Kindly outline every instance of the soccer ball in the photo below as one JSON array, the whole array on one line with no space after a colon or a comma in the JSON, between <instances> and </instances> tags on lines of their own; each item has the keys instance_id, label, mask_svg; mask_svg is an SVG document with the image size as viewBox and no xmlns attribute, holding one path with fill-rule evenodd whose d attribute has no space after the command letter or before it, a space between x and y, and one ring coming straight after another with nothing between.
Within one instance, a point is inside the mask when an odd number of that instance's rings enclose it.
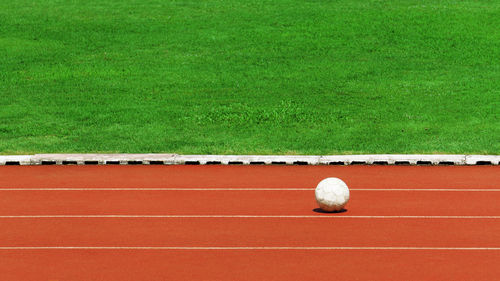
<instances>
[{"instance_id":1,"label":"soccer ball","mask_svg":"<svg viewBox=\"0 0 500 281\"><path fill-rule=\"evenodd\" d=\"M321 181L317 186L315 190L315 194L316 200L319 206L323 211L330 212L337 212L342 210L349 200L349 190L346 184L340 179L331 177L333 178L327 178Z\"/></svg>"}]
</instances>

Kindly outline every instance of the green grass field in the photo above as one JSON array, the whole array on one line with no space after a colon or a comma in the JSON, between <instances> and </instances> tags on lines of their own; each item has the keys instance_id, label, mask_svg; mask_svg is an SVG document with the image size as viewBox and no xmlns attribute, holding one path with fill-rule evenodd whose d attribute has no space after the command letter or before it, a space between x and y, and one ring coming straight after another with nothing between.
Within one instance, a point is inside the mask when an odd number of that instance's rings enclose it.
<instances>
[{"instance_id":1,"label":"green grass field","mask_svg":"<svg viewBox=\"0 0 500 281\"><path fill-rule=\"evenodd\" d=\"M189 0L179 1L157 0L39 0L0 0L0 154L112 152L139 153L156 152L220 154L465 153L500 154L500 1L463 0L459 1L392 0L384 1L354 0Z\"/></svg>"}]
</instances>

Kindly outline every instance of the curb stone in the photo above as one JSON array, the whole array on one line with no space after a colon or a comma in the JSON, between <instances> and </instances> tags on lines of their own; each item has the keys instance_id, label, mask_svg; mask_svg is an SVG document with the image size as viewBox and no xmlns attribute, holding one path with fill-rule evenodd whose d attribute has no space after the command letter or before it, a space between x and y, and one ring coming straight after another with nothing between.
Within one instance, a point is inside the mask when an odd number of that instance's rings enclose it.
<instances>
[{"instance_id":1,"label":"curb stone","mask_svg":"<svg viewBox=\"0 0 500 281\"><path fill-rule=\"evenodd\" d=\"M146 165L208 165L212 164L233 165L359 165L473 165L499 165L500 155L444 155L422 154L383 154L361 155L327 155L323 156L313 155L189 155L167 154L36 154L34 155L10 155L0 156L0 165L135 165L139 164Z\"/></svg>"}]
</instances>

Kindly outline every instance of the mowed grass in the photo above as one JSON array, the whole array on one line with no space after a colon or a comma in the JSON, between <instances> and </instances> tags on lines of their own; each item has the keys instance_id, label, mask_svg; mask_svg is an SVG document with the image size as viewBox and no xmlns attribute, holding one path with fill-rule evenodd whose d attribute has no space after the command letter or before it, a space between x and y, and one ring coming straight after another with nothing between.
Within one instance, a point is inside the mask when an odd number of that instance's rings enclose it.
<instances>
[{"instance_id":1,"label":"mowed grass","mask_svg":"<svg viewBox=\"0 0 500 281\"><path fill-rule=\"evenodd\" d=\"M193 154L306 154L409 153L459 153L500 154L500 1L472 0L449 1L411 0L372 1L368 0L187 0L179 1L157 0L18 0L14 1L0 0L0 154L112 152L136 153L165 152Z\"/></svg>"}]
</instances>

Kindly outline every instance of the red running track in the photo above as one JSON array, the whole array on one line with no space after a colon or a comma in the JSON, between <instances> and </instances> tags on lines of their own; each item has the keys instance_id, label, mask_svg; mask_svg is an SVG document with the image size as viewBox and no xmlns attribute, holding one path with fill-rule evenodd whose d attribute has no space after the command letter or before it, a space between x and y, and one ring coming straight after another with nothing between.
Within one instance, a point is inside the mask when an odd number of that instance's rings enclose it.
<instances>
[{"instance_id":1,"label":"red running track","mask_svg":"<svg viewBox=\"0 0 500 281\"><path fill-rule=\"evenodd\" d=\"M17 167L1 166L0 171L0 274L2 280L306 280L314 279L367 280L492 280L500 276L500 203L500 166L473 167L353 166L340 167L330 166L39 166ZM351 187L351 200L345 213L327 214L315 211L313 187L322 179L330 176L341 177Z\"/></svg>"},{"instance_id":2,"label":"red running track","mask_svg":"<svg viewBox=\"0 0 500 281\"><path fill-rule=\"evenodd\" d=\"M82 190L70 191L51 190L19 191L8 190L0 192L0 216L19 215L163 215L300 215L332 216L330 214L317 213L313 189L309 190L206 190L171 190L159 191L123 190L115 191L105 190L101 191L95 190L86 191ZM389 216L393 215L412 216L481 216L500 215L500 205L498 201L498 192L446 191L378 191L350 190L351 201L347 207L348 211L334 216Z\"/></svg>"}]
</instances>

